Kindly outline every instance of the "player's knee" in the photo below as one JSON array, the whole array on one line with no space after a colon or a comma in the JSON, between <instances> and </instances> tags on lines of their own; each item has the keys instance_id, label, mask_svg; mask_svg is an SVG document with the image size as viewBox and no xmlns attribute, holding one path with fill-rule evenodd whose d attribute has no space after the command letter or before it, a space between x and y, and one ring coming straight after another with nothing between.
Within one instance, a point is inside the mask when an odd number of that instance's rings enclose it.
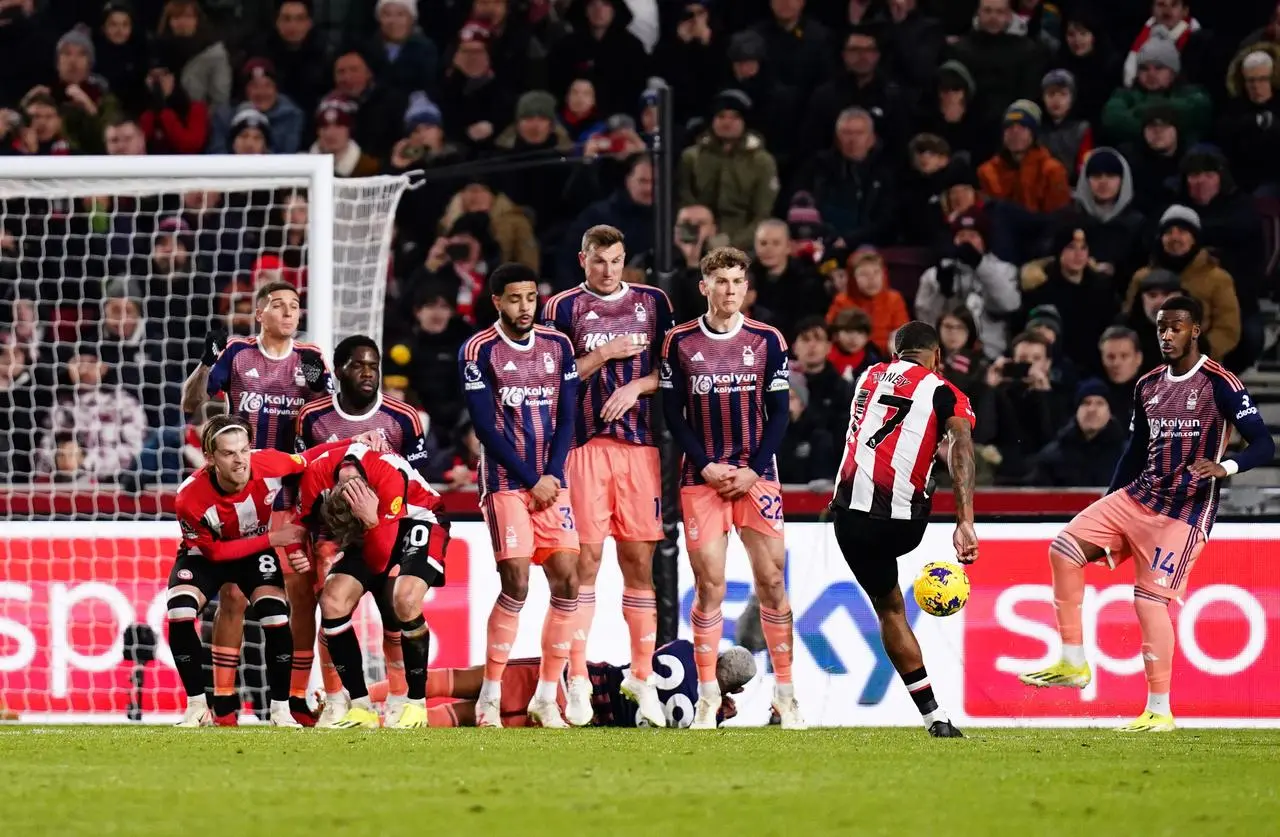
<instances>
[{"instance_id":1,"label":"player's knee","mask_svg":"<svg viewBox=\"0 0 1280 837\"><path fill-rule=\"evenodd\" d=\"M704 578L698 580L696 584L698 601L703 608L718 606L723 602L726 590L726 584L724 578Z\"/></svg>"},{"instance_id":2,"label":"player's knee","mask_svg":"<svg viewBox=\"0 0 1280 837\"><path fill-rule=\"evenodd\" d=\"M319 602L322 618L328 619L348 616L352 609L344 592L327 587L322 591Z\"/></svg>"},{"instance_id":3,"label":"player's knee","mask_svg":"<svg viewBox=\"0 0 1280 837\"><path fill-rule=\"evenodd\" d=\"M755 588L757 596L762 606L771 609L778 609L786 600L785 582L781 571L768 570L768 572L756 575Z\"/></svg>"},{"instance_id":4,"label":"player's knee","mask_svg":"<svg viewBox=\"0 0 1280 837\"><path fill-rule=\"evenodd\" d=\"M167 601L168 608L167 612L168 620L172 622L187 621L195 621L198 617L202 605L196 596L188 592L180 592L170 596Z\"/></svg>"},{"instance_id":5,"label":"player's knee","mask_svg":"<svg viewBox=\"0 0 1280 837\"><path fill-rule=\"evenodd\" d=\"M500 563L498 568L502 592L508 596L518 601L524 601L528 596L529 573L528 565L522 562L518 563L508 560Z\"/></svg>"},{"instance_id":6,"label":"player's knee","mask_svg":"<svg viewBox=\"0 0 1280 837\"><path fill-rule=\"evenodd\" d=\"M402 589L397 587L393 595L393 609L397 621L402 622L414 619L422 614L422 597L420 591L412 589Z\"/></svg>"},{"instance_id":7,"label":"player's knee","mask_svg":"<svg viewBox=\"0 0 1280 837\"><path fill-rule=\"evenodd\" d=\"M274 595L264 595L256 599L253 604L258 617L259 624L264 628L275 628L288 626L289 620L289 606L285 599Z\"/></svg>"},{"instance_id":8,"label":"player's knee","mask_svg":"<svg viewBox=\"0 0 1280 837\"><path fill-rule=\"evenodd\" d=\"M249 603L242 591L236 586L229 585L222 588L218 597L218 609L223 618L235 618L242 619Z\"/></svg>"}]
</instances>

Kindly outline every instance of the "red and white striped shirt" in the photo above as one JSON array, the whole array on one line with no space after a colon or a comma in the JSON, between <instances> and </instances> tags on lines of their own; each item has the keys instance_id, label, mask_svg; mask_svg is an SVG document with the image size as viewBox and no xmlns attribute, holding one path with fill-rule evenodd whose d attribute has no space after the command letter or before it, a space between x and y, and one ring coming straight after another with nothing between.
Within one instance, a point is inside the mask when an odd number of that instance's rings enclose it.
<instances>
[{"instance_id":1,"label":"red and white striped shirt","mask_svg":"<svg viewBox=\"0 0 1280 837\"><path fill-rule=\"evenodd\" d=\"M954 416L966 419L973 426L975 418L968 398L942 377L911 361L896 360L875 365L866 370L856 384L845 450L838 471L834 502L844 508L866 512L874 517L906 520L927 518L931 511L932 469L939 442L944 437L946 421Z\"/></svg>"}]
</instances>

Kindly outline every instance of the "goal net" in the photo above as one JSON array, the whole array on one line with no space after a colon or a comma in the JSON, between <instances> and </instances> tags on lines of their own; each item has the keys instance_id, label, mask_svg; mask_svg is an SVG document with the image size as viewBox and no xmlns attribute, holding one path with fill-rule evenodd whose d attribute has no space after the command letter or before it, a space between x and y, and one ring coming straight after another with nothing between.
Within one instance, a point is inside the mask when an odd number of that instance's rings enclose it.
<instances>
[{"instance_id":1,"label":"goal net","mask_svg":"<svg viewBox=\"0 0 1280 837\"><path fill-rule=\"evenodd\" d=\"M253 293L261 282L280 278L298 287L304 303L303 338L320 345L328 359L337 340L360 332L380 341L395 210L408 182L404 177L334 179L329 157L265 157L7 158L0 161L0 710L29 719L124 720L134 694L132 657L148 655L146 625L157 640L154 662L145 665L142 716L155 721L182 709L182 694L164 639L165 585L178 540L171 509L178 484L201 464L197 429L215 409L190 418L180 408L182 382L200 360L205 336L218 327L234 335L254 334ZM241 674L247 691L262 682L254 666L261 634L249 625Z\"/></svg>"}]
</instances>

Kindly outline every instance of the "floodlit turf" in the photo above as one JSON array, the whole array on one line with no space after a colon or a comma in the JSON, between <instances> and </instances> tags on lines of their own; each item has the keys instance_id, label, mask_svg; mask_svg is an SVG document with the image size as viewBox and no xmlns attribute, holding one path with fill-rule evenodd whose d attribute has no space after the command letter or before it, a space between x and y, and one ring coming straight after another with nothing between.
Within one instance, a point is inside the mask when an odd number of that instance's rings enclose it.
<instances>
[{"instance_id":1,"label":"floodlit turf","mask_svg":"<svg viewBox=\"0 0 1280 837\"><path fill-rule=\"evenodd\" d=\"M55 728L2 727L0 731L0 833L7 835L308 835L572 835L814 835L820 834L1019 835L1251 835L1274 833L1280 814L1280 732L1201 730L1131 737L1108 731L974 730L967 740L931 740L920 730L819 730L797 734L771 729L714 732L627 730L430 730L419 733L290 731L267 729Z\"/></svg>"}]
</instances>

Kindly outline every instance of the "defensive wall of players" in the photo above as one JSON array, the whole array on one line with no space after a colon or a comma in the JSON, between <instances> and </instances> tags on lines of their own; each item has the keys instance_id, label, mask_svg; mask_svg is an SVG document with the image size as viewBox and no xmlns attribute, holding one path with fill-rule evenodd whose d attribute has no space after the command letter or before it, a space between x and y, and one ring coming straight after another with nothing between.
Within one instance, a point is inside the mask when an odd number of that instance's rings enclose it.
<instances>
[{"instance_id":1,"label":"defensive wall of players","mask_svg":"<svg viewBox=\"0 0 1280 837\"><path fill-rule=\"evenodd\" d=\"M129 666L122 661L121 634L127 624L146 621L163 637L165 580L177 542L172 522L110 523L0 523L0 702L30 721L122 721L129 696ZM908 592L909 615L929 661L933 686L960 726L1112 724L1146 694L1138 631L1132 616L1132 568L1090 567L1085 605L1085 644L1096 674L1093 684L1082 692L1029 690L1013 675L1055 659L1057 642L1045 554L1059 523L979 523L983 558L971 571L973 594L964 612L942 620L920 614ZM1280 726L1280 698L1273 685L1280 676L1280 524L1220 524L1196 569L1194 584L1176 613L1179 685L1174 708L1182 726ZM796 621L795 682L811 722L817 725L915 725L919 715L884 656L871 607L848 573L827 523L787 523L788 583ZM482 662L485 621L498 584L483 523L456 522L445 588L434 591L425 609L434 634L432 666L464 666ZM145 720L168 723L182 708L181 688L163 643L149 672ZM599 607L588 657L622 663L628 658L628 636L619 608ZM726 636L731 638L749 593L751 578L745 554L734 540L727 570ZM931 524L923 543L900 567L904 591L922 564L950 552L951 524ZM739 724L761 724L768 717L769 685L756 682L739 700ZM622 583L608 543L596 595L601 603L620 601ZM548 600L544 580L535 572L524 618L539 624ZM364 605L358 619L367 648L378 648L377 610ZM680 577L682 635L687 635L693 580L685 564ZM537 636L526 631L512 656L537 656Z\"/></svg>"}]
</instances>

